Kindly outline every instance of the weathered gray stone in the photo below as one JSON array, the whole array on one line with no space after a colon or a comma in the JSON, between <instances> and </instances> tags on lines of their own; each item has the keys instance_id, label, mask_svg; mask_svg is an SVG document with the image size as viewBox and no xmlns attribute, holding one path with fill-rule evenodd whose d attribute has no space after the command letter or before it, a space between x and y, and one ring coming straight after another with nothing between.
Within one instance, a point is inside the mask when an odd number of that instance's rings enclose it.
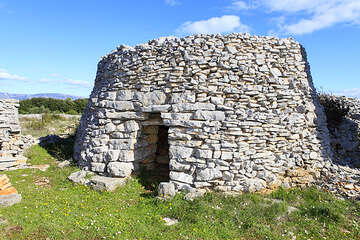
<instances>
[{"instance_id":1,"label":"weathered gray stone","mask_svg":"<svg viewBox=\"0 0 360 240\"><path fill-rule=\"evenodd\" d=\"M137 99L141 102L142 102L144 106L155 105L160 105L165 104L167 98L165 93L161 91L157 90L155 91L150 92L146 93L138 92L136 94Z\"/></svg>"},{"instance_id":2,"label":"weathered gray stone","mask_svg":"<svg viewBox=\"0 0 360 240\"><path fill-rule=\"evenodd\" d=\"M222 177L222 174L220 170L213 168L208 168L204 169L201 169L197 171L196 176L196 180L199 181L208 181L220 178Z\"/></svg>"},{"instance_id":3,"label":"weathered gray stone","mask_svg":"<svg viewBox=\"0 0 360 240\"><path fill-rule=\"evenodd\" d=\"M206 191L200 190L193 190L195 191L191 191L184 196L184 199L188 201L193 201L197 198L204 196L205 192Z\"/></svg>"},{"instance_id":4,"label":"weathered gray stone","mask_svg":"<svg viewBox=\"0 0 360 240\"><path fill-rule=\"evenodd\" d=\"M168 199L174 197L176 193L175 189L175 185L172 183L167 182L163 182L159 184L158 189L158 196L162 198Z\"/></svg>"},{"instance_id":5,"label":"weathered gray stone","mask_svg":"<svg viewBox=\"0 0 360 240\"><path fill-rule=\"evenodd\" d=\"M90 180L86 179L87 173L86 171L82 170L75 172L69 175L68 178L71 181L75 183L83 184L87 184L89 181Z\"/></svg>"},{"instance_id":6,"label":"weathered gray stone","mask_svg":"<svg viewBox=\"0 0 360 240\"><path fill-rule=\"evenodd\" d=\"M119 176L129 176L143 167L147 169L156 168L158 163L169 164L170 171L169 176L177 191L196 188L210 188L225 191L261 191L272 190L285 182L290 186L307 186L321 177L320 171L332 157L332 152L325 114L316 97L305 53L300 44L291 39L279 39L275 37L260 37L234 33L225 36L217 35L196 35L180 39L156 40L134 47L120 47L99 62L96 83L78 130L74 156L81 166L86 166L102 175ZM342 151L351 152L357 144L340 140L335 144L340 144ZM349 181L346 185L350 193L357 185Z\"/></svg>"},{"instance_id":7,"label":"weathered gray stone","mask_svg":"<svg viewBox=\"0 0 360 240\"><path fill-rule=\"evenodd\" d=\"M90 179L90 185L94 190L101 191L108 191L112 192L116 190L118 187L123 186L126 182L126 178L116 178L100 176L95 176Z\"/></svg>"},{"instance_id":8,"label":"weathered gray stone","mask_svg":"<svg viewBox=\"0 0 360 240\"><path fill-rule=\"evenodd\" d=\"M170 179L172 180L181 182L191 184L193 183L193 176L185 173L172 171L170 173Z\"/></svg>"},{"instance_id":9,"label":"weathered gray stone","mask_svg":"<svg viewBox=\"0 0 360 240\"><path fill-rule=\"evenodd\" d=\"M129 177L134 169L134 167L133 163L123 162L110 162L107 166L107 171L111 176L116 177Z\"/></svg>"},{"instance_id":10,"label":"weathered gray stone","mask_svg":"<svg viewBox=\"0 0 360 240\"><path fill-rule=\"evenodd\" d=\"M67 160L65 160L61 162L58 164L59 169L60 168L64 168L68 166L70 166L71 162Z\"/></svg>"},{"instance_id":11,"label":"weathered gray stone","mask_svg":"<svg viewBox=\"0 0 360 240\"><path fill-rule=\"evenodd\" d=\"M176 146L170 146L169 150L169 154L170 158L179 159L185 159L189 158L192 154L193 150L192 148Z\"/></svg>"},{"instance_id":12,"label":"weathered gray stone","mask_svg":"<svg viewBox=\"0 0 360 240\"><path fill-rule=\"evenodd\" d=\"M225 113L221 111L203 111L199 110L195 112L193 116L193 119L202 120L206 120L221 121L225 120Z\"/></svg>"},{"instance_id":13,"label":"weathered gray stone","mask_svg":"<svg viewBox=\"0 0 360 240\"><path fill-rule=\"evenodd\" d=\"M21 202L22 198L21 194L13 193L14 194L4 195L0 195L0 207L6 207L11 206L17 203Z\"/></svg>"},{"instance_id":14,"label":"weathered gray stone","mask_svg":"<svg viewBox=\"0 0 360 240\"><path fill-rule=\"evenodd\" d=\"M19 122L18 113L19 101L12 99L0 99L0 171L5 170L12 170L24 166L26 163L27 158L23 156L23 151L32 145L35 144L35 139L29 135L30 136L22 136Z\"/></svg>"}]
</instances>

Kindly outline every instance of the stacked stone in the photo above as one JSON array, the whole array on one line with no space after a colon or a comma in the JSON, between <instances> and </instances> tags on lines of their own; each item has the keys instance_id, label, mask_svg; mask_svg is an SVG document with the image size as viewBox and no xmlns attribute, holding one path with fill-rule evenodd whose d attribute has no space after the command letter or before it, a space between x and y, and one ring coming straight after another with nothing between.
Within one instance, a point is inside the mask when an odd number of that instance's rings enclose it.
<instances>
[{"instance_id":1,"label":"stacked stone","mask_svg":"<svg viewBox=\"0 0 360 240\"><path fill-rule=\"evenodd\" d=\"M4 195L17 194L17 192L16 190L11 184L8 177L5 175L0 175L0 195Z\"/></svg>"},{"instance_id":2,"label":"stacked stone","mask_svg":"<svg viewBox=\"0 0 360 240\"><path fill-rule=\"evenodd\" d=\"M21 130L18 118L18 113L19 101L10 99L0 99L0 170L2 170L22 164L26 163L26 158L22 155L25 147L29 145L32 140L27 137L21 136Z\"/></svg>"},{"instance_id":3,"label":"stacked stone","mask_svg":"<svg viewBox=\"0 0 360 240\"><path fill-rule=\"evenodd\" d=\"M154 162L156 134L156 126L163 125L168 127L170 182L179 190L193 188L207 188L225 191L267 191L279 186L307 185L320 175L320 170L332 156L325 114L314 89L304 49L292 39L281 39L274 37L261 37L235 33L226 36L216 35L198 35L181 38L174 38L154 40L134 47L120 46L110 54L103 57L99 63L95 84L78 130L74 156L80 165L100 175L106 175L114 177L125 177L143 166L144 162ZM151 119L156 115L161 117L157 120Z\"/></svg>"},{"instance_id":4,"label":"stacked stone","mask_svg":"<svg viewBox=\"0 0 360 240\"><path fill-rule=\"evenodd\" d=\"M21 201L21 195L17 193L17 191L11 184L8 177L5 175L0 175L0 207L10 206Z\"/></svg>"},{"instance_id":5,"label":"stacked stone","mask_svg":"<svg viewBox=\"0 0 360 240\"><path fill-rule=\"evenodd\" d=\"M345 165L352 167L360 167L360 144L359 140L360 136L360 100L356 98L350 98L343 96L327 95L322 96L328 98L342 106L349 109L349 111L342 122L337 126L329 126L331 141L331 145L334 151L335 155L335 160L338 164Z\"/></svg>"}]
</instances>

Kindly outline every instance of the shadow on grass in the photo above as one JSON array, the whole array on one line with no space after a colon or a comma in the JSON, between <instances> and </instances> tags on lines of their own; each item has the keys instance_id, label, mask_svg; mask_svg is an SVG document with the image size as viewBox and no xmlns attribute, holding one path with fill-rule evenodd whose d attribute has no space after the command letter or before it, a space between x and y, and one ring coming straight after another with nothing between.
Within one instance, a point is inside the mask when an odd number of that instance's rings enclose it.
<instances>
[{"instance_id":1,"label":"shadow on grass","mask_svg":"<svg viewBox=\"0 0 360 240\"><path fill-rule=\"evenodd\" d=\"M162 172L157 169L150 169L142 168L137 175L137 178L142 186L145 188L146 192L141 195L142 197L147 198L152 198L158 195L158 185L162 182L168 182L169 180L169 176L165 176L160 173Z\"/></svg>"},{"instance_id":2,"label":"shadow on grass","mask_svg":"<svg viewBox=\"0 0 360 240\"><path fill-rule=\"evenodd\" d=\"M60 137L56 135L48 135L48 136L40 138L40 146L44 148L48 153L58 161L63 161L67 160L74 164L72 160L74 143L75 141L75 135L70 135L67 137Z\"/></svg>"}]
</instances>

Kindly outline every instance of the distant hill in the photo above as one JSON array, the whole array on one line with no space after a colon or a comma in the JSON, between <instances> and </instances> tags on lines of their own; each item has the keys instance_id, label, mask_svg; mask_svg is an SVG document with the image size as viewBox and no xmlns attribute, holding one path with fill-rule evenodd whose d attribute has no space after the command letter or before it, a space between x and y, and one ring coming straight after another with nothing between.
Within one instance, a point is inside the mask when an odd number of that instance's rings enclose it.
<instances>
[{"instance_id":1,"label":"distant hill","mask_svg":"<svg viewBox=\"0 0 360 240\"><path fill-rule=\"evenodd\" d=\"M85 98L83 97L75 96L63 94L53 93L48 93L30 94L14 94L10 93L0 92L0 99L15 99L22 100L34 98L51 98L64 100L67 98L69 98L73 100L81 98Z\"/></svg>"}]
</instances>

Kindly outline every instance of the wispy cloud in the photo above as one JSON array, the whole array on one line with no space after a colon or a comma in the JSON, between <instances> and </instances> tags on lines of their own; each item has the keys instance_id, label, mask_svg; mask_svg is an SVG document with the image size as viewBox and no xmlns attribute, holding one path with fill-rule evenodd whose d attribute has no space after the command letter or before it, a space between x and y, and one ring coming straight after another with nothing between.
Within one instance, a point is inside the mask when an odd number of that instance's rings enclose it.
<instances>
[{"instance_id":1,"label":"wispy cloud","mask_svg":"<svg viewBox=\"0 0 360 240\"><path fill-rule=\"evenodd\" d=\"M78 86L87 87L91 87L92 85L91 83L87 81L79 80L68 79L64 81L65 84Z\"/></svg>"},{"instance_id":2,"label":"wispy cloud","mask_svg":"<svg viewBox=\"0 0 360 240\"><path fill-rule=\"evenodd\" d=\"M311 33L315 31L333 26L337 24L353 24L360 25L360 0L354 0L296 0L298 1L290 0L248 0L248 2L240 1L233 1L231 7L238 10L249 9L264 9L267 11L280 13L290 23L286 23L277 29L276 31L285 34L290 34L299 35ZM297 20L290 22L290 17L295 17Z\"/></svg>"},{"instance_id":3,"label":"wispy cloud","mask_svg":"<svg viewBox=\"0 0 360 240\"><path fill-rule=\"evenodd\" d=\"M14 74L12 74L8 73L8 71L4 69L0 69L0 80L18 80L23 81L28 79L25 77Z\"/></svg>"},{"instance_id":4,"label":"wispy cloud","mask_svg":"<svg viewBox=\"0 0 360 240\"><path fill-rule=\"evenodd\" d=\"M176 31L179 34L198 34L196 33L212 34L230 32L250 32L250 27L240 22L240 17L233 15L225 15L220 17L215 17L205 20L196 21L192 22L193 21L188 21L181 25Z\"/></svg>"},{"instance_id":5,"label":"wispy cloud","mask_svg":"<svg viewBox=\"0 0 360 240\"><path fill-rule=\"evenodd\" d=\"M245 1L241 1L233 0L230 6L227 7L228 9L233 10L246 10L250 9L255 8L255 7L252 1L251 0Z\"/></svg>"},{"instance_id":6,"label":"wispy cloud","mask_svg":"<svg viewBox=\"0 0 360 240\"><path fill-rule=\"evenodd\" d=\"M353 88L349 89L345 89L341 91L333 93L336 95L351 97L355 97L360 98L360 88Z\"/></svg>"},{"instance_id":7,"label":"wispy cloud","mask_svg":"<svg viewBox=\"0 0 360 240\"><path fill-rule=\"evenodd\" d=\"M164 0L165 4L172 6L180 5L180 2L176 0Z\"/></svg>"}]
</instances>

